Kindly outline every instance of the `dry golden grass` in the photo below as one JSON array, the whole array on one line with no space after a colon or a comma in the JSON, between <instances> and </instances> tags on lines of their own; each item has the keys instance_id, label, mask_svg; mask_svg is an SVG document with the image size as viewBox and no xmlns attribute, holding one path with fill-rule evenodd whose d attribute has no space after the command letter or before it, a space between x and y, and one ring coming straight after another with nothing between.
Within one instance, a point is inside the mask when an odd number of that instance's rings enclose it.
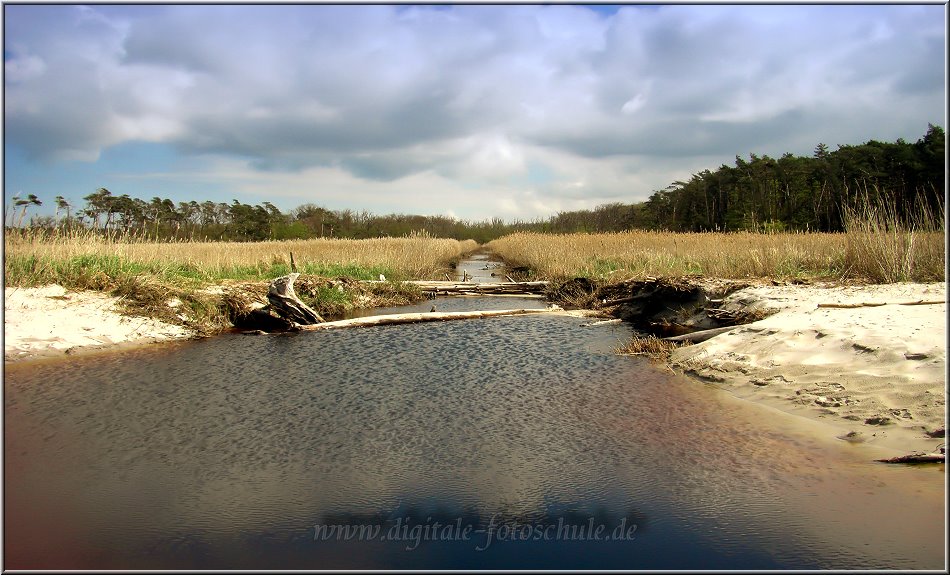
<instances>
[{"instance_id":1,"label":"dry golden grass","mask_svg":"<svg viewBox=\"0 0 950 575\"><path fill-rule=\"evenodd\" d=\"M528 233L516 233L490 242L488 246L513 266L527 266L541 277L554 278L582 276L613 281L645 276L676 276L696 274L731 279L756 278L854 278L875 281L898 281L894 279L883 279L877 268L890 265L881 251L872 249L875 245L894 246L873 233L861 245L870 246L860 258L856 257L855 234L807 233L685 233L631 231L622 233L547 235ZM894 276L903 281L943 281L944 236L942 232L899 232L898 237L913 235L913 241L902 243L905 254L888 256L898 261L910 259L915 263L904 275Z\"/></svg>"},{"instance_id":2,"label":"dry golden grass","mask_svg":"<svg viewBox=\"0 0 950 575\"><path fill-rule=\"evenodd\" d=\"M623 355L641 355L649 357L652 361L661 362L665 362L670 359L671 352L683 344L663 340L651 335L648 336L633 336L628 343L616 349L616 352Z\"/></svg>"},{"instance_id":3,"label":"dry golden grass","mask_svg":"<svg viewBox=\"0 0 950 575\"><path fill-rule=\"evenodd\" d=\"M860 209L845 209L847 274L860 276L878 283L889 283L912 280L933 281L943 281L945 276L945 238L942 218L923 207L918 209L909 226L901 224L894 205L885 204L872 207L866 206Z\"/></svg>"},{"instance_id":4,"label":"dry golden grass","mask_svg":"<svg viewBox=\"0 0 950 575\"><path fill-rule=\"evenodd\" d=\"M327 239L238 243L184 241L171 243L159 243L128 236L106 237L83 230L52 234L31 230L12 230L5 233L4 279L7 286L36 286L56 283L71 289L89 289L105 291L121 297L126 311L192 327L197 333L213 334L230 325L228 302L219 294L210 294L198 287L209 284L230 283L234 280L257 283L259 289L266 290L267 281L289 273L291 251L298 270L308 278L321 277L363 279L378 279L381 273L391 280L417 278L424 279L437 278L464 254L478 248L477 242L430 238L423 236L358 240L331 240ZM387 282L366 287L328 288L322 284L309 293L302 289L298 293L319 313L331 316L356 307L405 304L422 292ZM174 297L183 303L173 310L166 303Z\"/></svg>"},{"instance_id":5,"label":"dry golden grass","mask_svg":"<svg viewBox=\"0 0 950 575\"><path fill-rule=\"evenodd\" d=\"M67 262L85 262L89 265L101 265L105 262L114 262L131 270L147 267L144 271L177 273L208 281L223 279L249 279L288 267L291 252L300 271L330 275L366 275L374 279L380 272L406 278L439 278L442 271L463 255L478 247L477 242L423 237L366 239L362 240L326 239L250 242L246 243L185 241L171 243L143 241L127 236L109 238L82 230L45 236L28 232L9 231L5 234L6 274L9 282L11 267L19 268L28 260L32 269L58 265Z\"/></svg>"}]
</instances>

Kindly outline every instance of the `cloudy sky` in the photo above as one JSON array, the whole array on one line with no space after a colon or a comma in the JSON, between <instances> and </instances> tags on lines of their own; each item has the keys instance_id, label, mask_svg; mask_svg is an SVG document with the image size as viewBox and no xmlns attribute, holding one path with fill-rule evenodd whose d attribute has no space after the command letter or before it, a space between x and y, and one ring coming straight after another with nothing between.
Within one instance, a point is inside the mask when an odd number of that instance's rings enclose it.
<instances>
[{"instance_id":1,"label":"cloudy sky","mask_svg":"<svg viewBox=\"0 0 950 575\"><path fill-rule=\"evenodd\" d=\"M448 215L466 219L531 219L605 203L641 201L674 181L751 154L811 154L815 146L920 139L930 122L946 128L946 5L741 5L553 6L95 5L4 5L4 205L13 194L36 194L50 207L58 194L78 205L99 186L133 197L247 203L270 201L285 211L309 201L333 209Z\"/></svg>"}]
</instances>

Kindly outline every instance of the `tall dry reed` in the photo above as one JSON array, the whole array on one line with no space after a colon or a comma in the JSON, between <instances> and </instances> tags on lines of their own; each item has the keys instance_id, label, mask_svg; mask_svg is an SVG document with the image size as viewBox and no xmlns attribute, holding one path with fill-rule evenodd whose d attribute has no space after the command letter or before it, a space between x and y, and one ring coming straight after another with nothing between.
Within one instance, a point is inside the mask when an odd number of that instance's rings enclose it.
<instances>
[{"instance_id":1,"label":"tall dry reed","mask_svg":"<svg viewBox=\"0 0 950 575\"><path fill-rule=\"evenodd\" d=\"M844 240L839 234L688 233L630 231L621 233L548 235L521 233L509 235L489 243L489 247L513 265L527 266L545 277L583 276L616 279L644 276L676 276L697 274L725 278L766 277L796 277L806 275L832 276L844 267Z\"/></svg>"},{"instance_id":2,"label":"tall dry reed","mask_svg":"<svg viewBox=\"0 0 950 575\"><path fill-rule=\"evenodd\" d=\"M861 276L878 283L891 283L905 281L945 281L945 231L943 213L936 214L923 205L906 219L900 218L895 206L891 204L866 205L862 207L845 209L844 218L846 230L846 275Z\"/></svg>"},{"instance_id":3,"label":"tall dry reed","mask_svg":"<svg viewBox=\"0 0 950 575\"><path fill-rule=\"evenodd\" d=\"M581 276L617 281L633 277L699 275L732 279L761 278L789 279L793 278L858 279L876 282L912 281L944 281L944 247L942 221L937 228L935 220L929 229L910 230L863 217L853 219L847 233L682 233L641 231L601 234L573 234L547 235L532 233L516 233L490 242L488 246L512 265L528 267L541 277L554 278Z\"/></svg>"},{"instance_id":4,"label":"tall dry reed","mask_svg":"<svg viewBox=\"0 0 950 575\"><path fill-rule=\"evenodd\" d=\"M205 242L199 241L155 242L128 235L103 236L83 229L45 235L9 229L5 235L5 276L8 283L18 283L24 273L69 268L81 274L83 268L104 267L107 274L112 267L130 273L148 273L167 276L180 275L211 282L223 279L247 279L260 275L264 276L288 268L291 252L298 268L314 272L340 275L385 273L402 278L439 278L443 270L466 253L478 247L474 241L421 237L365 239L361 240L323 239L250 242Z\"/></svg>"}]
</instances>

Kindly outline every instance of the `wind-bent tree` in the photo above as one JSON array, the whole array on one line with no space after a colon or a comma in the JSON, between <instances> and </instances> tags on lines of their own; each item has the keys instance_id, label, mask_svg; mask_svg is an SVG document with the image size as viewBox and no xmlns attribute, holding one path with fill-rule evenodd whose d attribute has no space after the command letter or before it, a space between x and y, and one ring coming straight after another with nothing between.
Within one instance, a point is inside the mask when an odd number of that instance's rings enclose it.
<instances>
[{"instance_id":1,"label":"wind-bent tree","mask_svg":"<svg viewBox=\"0 0 950 575\"><path fill-rule=\"evenodd\" d=\"M15 206L20 206L22 209L18 220L16 226L20 227L26 214L28 208L33 205L40 206L42 203L35 194L29 194L26 199L15 199Z\"/></svg>"},{"instance_id":2,"label":"wind-bent tree","mask_svg":"<svg viewBox=\"0 0 950 575\"><path fill-rule=\"evenodd\" d=\"M309 202L285 213L266 200L258 205L195 200L175 202L155 196L149 201L126 196L114 197L105 187L86 197L87 208L72 215L74 225L89 217L87 224L97 228L104 213L106 229L112 225L149 230L156 239L180 238L183 234L213 240L242 241L323 237L359 239L382 236L399 237L419 232L444 238L473 239L481 243L519 231L546 233L619 232L634 229L657 229L675 231L842 231L845 210L882 205L896 208L897 217L914 219L918 206L936 215L943 214L945 186L945 135L942 128L930 125L925 136L914 144L901 140L892 143L871 141L858 145L838 145L834 152L821 142L808 157L787 153L777 158L761 155L735 156L735 162L699 172L652 193L647 200L630 203L615 201L590 209L560 212L543 220L506 222L498 218L482 221L463 221L448 217L401 214L378 215L349 209L331 210ZM14 195L11 226L23 208L33 204ZM57 196L58 209L68 209Z\"/></svg>"},{"instance_id":3,"label":"wind-bent tree","mask_svg":"<svg viewBox=\"0 0 950 575\"><path fill-rule=\"evenodd\" d=\"M105 188L99 188L93 193L88 195L83 198L87 203L84 213L93 220L94 228L98 230L99 224L99 219L102 214L106 214L107 218L103 229L108 229L110 222L111 224L113 198L111 192Z\"/></svg>"},{"instance_id":4,"label":"wind-bent tree","mask_svg":"<svg viewBox=\"0 0 950 575\"><path fill-rule=\"evenodd\" d=\"M13 228L15 221L15 215L17 203L20 199L20 193L18 192L13 195L11 199L13 205L8 205L6 211L9 215L9 225Z\"/></svg>"},{"instance_id":5,"label":"wind-bent tree","mask_svg":"<svg viewBox=\"0 0 950 575\"><path fill-rule=\"evenodd\" d=\"M55 219L59 222L59 217L61 210L66 212L65 224L69 226L70 219L70 215L71 205L64 197L60 195L55 197L56 207Z\"/></svg>"}]
</instances>

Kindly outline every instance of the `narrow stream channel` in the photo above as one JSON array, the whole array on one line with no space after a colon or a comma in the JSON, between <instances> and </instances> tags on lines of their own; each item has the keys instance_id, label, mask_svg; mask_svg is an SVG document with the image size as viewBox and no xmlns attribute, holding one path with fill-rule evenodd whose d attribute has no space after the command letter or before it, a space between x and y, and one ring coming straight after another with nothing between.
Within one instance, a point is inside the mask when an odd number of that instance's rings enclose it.
<instances>
[{"instance_id":1,"label":"narrow stream channel","mask_svg":"<svg viewBox=\"0 0 950 575\"><path fill-rule=\"evenodd\" d=\"M612 350L632 333L625 325L588 327L578 318L528 316L255 337L232 335L93 356L8 366L5 381L5 561L13 569L820 569L944 568L944 477L942 467L906 468L872 463L866 447L821 438L795 418L772 412ZM490 298L458 298L438 304L480 309L499 302ZM503 299L505 307L544 306L544 301Z\"/></svg>"}]
</instances>

